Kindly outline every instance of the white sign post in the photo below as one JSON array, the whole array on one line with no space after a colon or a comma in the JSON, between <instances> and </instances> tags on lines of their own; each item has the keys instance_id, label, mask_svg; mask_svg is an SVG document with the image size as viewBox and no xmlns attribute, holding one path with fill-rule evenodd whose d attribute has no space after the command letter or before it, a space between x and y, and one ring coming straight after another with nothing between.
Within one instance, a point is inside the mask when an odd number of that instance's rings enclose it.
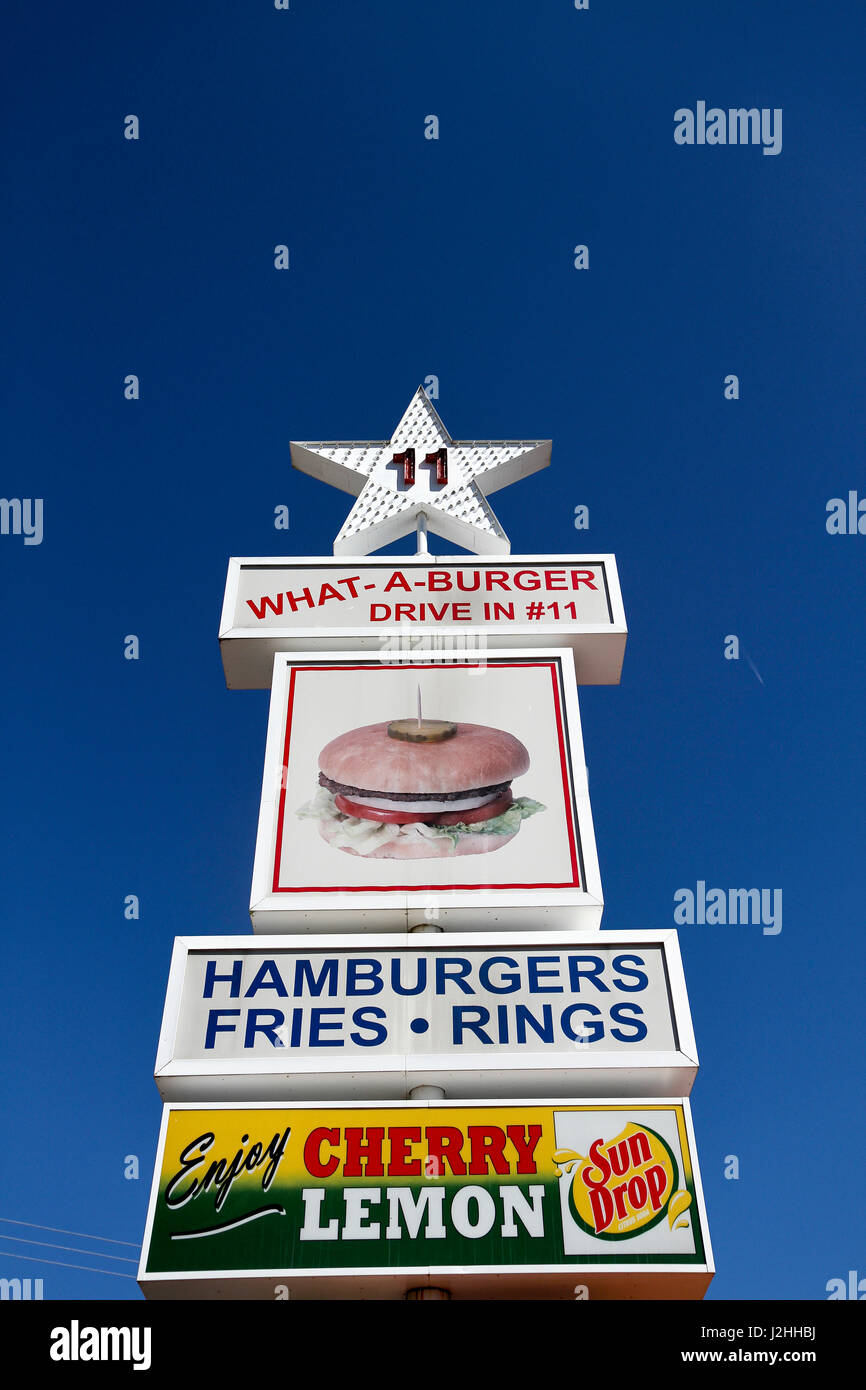
<instances>
[{"instance_id":1,"label":"white sign post","mask_svg":"<svg viewBox=\"0 0 866 1390\"><path fill-rule=\"evenodd\" d=\"M599 933L603 904L575 685L619 682L627 631L613 555L515 556L487 496L550 464L549 440L453 440L421 387L388 440L292 442L292 466L355 497L330 557L231 559L219 639L229 688L271 688L270 707L250 909L254 937L180 938L175 944L155 1072L165 1106L138 1281L146 1297L364 1299L415 1297L517 1298L701 1298L714 1270L687 1098L699 1067L675 932ZM370 555L415 530L415 557ZM428 531L474 554L430 556Z\"/></svg>"}]
</instances>

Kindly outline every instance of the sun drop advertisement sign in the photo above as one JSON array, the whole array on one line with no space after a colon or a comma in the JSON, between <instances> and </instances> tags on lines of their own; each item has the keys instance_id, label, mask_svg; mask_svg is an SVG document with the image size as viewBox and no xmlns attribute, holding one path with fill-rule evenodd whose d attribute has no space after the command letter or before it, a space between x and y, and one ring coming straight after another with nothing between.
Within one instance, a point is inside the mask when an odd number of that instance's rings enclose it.
<instances>
[{"instance_id":1,"label":"sun drop advertisement sign","mask_svg":"<svg viewBox=\"0 0 866 1390\"><path fill-rule=\"evenodd\" d=\"M382 936L180 938L175 944L155 1075L163 1100L402 1100L413 1087L437 1084L452 1098L563 1095L688 1095L698 1066L676 932L570 933L533 933Z\"/></svg>"},{"instance_id":2,"label":"sun drop advertisement sign","mask_svg":"<svg viewBox=\"0 0 866 1390\"><path fill-rule=\"evenodd\" d=\"M583 1284L591 1297L701 1297L713 1274L688 1104L685 1100L518 1104L429 1102L384 1106L166 1107L138 1282L148 1296L277 1298L280 1284L288 1297L396 1297L429 1277L469 1296L485 1291L500 1297L573 1297L576 1284Z\"/></svg>"}]
</instances>

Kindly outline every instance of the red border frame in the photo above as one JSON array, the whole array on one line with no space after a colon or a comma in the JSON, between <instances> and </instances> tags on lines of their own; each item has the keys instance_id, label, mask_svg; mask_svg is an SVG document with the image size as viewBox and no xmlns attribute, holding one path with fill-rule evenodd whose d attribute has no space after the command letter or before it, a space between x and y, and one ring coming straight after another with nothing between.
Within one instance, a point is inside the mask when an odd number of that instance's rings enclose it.
<instances>
[{"instance_id":1,"label":"red border frame","mask_svg":"<svg viewBox=\"0 0 866 1390\"><path fill-rule=\"evenodd\" d=\"M308 886L298 887L280 886L278 882L281 855L287 787L286 783L296 676L301 669L308 672L359 671L406 671L406 664L382 665L314 664L291 667L286 715L286 731L281 769L281 787L277 816L277 830L274 854L272 884L272 893L394 893L525 890L559 888L583 889L580 879L575 826L572 811L572 798L567 765L561 703L555 662L526 660L517 662L496 661L493 657L489 663L501 667L546 667L550 670L557 729L572 869L572 880L568 882L475 884L445 884L334 886ZM413 663L412 670L448 669L448 663ZM460 669L471 667L473 663L460 663Z\"/></svg>"}]
</instances>

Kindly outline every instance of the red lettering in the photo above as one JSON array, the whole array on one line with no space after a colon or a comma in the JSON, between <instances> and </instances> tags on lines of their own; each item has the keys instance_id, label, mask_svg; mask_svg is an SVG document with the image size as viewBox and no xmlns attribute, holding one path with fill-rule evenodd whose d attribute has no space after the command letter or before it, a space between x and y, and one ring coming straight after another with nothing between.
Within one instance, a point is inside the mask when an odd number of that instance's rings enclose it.
<instances>
[{"instance_id":1,"label":"red lettering","mask_svg":"<svg viewBox=\"0 0 866 1390\"><path fill-rule=\"evenodd\" d=\"M429 1156L437 1161L439 1174L443 1174L446 1163L454 1175L466 1175L466 1165L460 1154L465 1138L460 1130L450 1125L440 1127L429 1127L425 1130Z\"/></svg>"},{"instance_id":2,"label":"red lettering","mask_svg":"<svg viewBox=\"0 0 866 1390\"><path fill-rule=\"evenodd\" d=\"M269 607L276 616L281 616L283 609L283 593L277 595L276 602L267 596L263 596L260 601L258 607L253 600L246 600L247 604L251 609L257 619L261 620L265 615L266 609Z\"/></svg>"},{"instance_id":3,"label":"red lettering","mask_svg":"<svg viewBox=\"0 0 866 1390\"><path fill-rule=\"evenodd\" d=\"M613 1200L608 1190L603 1187L593 1187L590 1192L589 1197L594 1226L597 1234L605 1230L613 1218L614 1212Z\"/></svg>"},{"instance_id":4,"label":"red lettering","mask_svg":"<svg viewBox=\"0 0 866 1390\"><path fill-rule=\"evenodd\" d=\"M305 1142L303 1154L305 1167L310 1175L323 1178L331 1175L339 1165L339 1157L332 1154L324 1164L321 1159L321 1145L326 1142L335 1146L339 1141L340 1133L339 1129L316 1128L309 1135Z\"/></svg>"},{"instance_id":5,"label":"red lettering","mask_svg":"<svg viewBox=\"0 0 866 1390\"><path fill-rule=\"evenodd\" d=\"M510 620L514 620L514 605L512 601L506 604L496 601L493 604L493 616L494 620L502 618ZM485 618L489 618L489 613L485 612ZM489 605L485 605L485 609L489 608Z\"/></svg>"},{"instance_id":6,"label":"red lettering","mask_svg":"<svg viewBox=\"0 0 866 1390\"><path fill-rule=\"evenodd\" d=\"M543 1130L541 1125L530 1124L529 1126L507 1125L507 1134L513 1145L518 1156L516 1171L519 1174L533 1174L538 1170L533 1156L542 1134Z\"/></svg>"},{"instance_id":7,"label":"red lettering","mask_svg":"<svg viewBox=\"0 0 866 1390\"><path fill-rule=\"evenodd\" d=\"M667 1186L667 1175L662 1165L656 1164L646 1170L643 1176L646 1180L650 1202L654 1211L658 1211L662 1204L662 1198Z\"/></svg>"},{"instance_id":8,"label":"red lettering","mask_svg":"<svg viewBox=\"0 0 866 1390\"><path fill-rule=\"evenodd\" d=\"M503 589L507 590L509 586L509 576L506 571L486 570L485 575L486 591L490 592L495 585Z\"/></svg>"},{"instance_id":9,"label":"red lettering","mask_svg":"<svg viewBox=\"0 0 866 1390\"><path fill-rule=\"evenodd\" d=\"M437 592L450 590L452 586L450 574L446 571L429 570L427 578L428 590Z\"/></svg>"},{"instance_id":10,"label":"red lettering","mask_svg":"<svg viewBox=\"0 0 866 1390\"><path fill-rule=\"evenodd\" d=\"M643 1130L629 1136L628 1141L632 1166L637 1167L641 1164L651 1159L651 1147L648 1137Z\"/></svg>"},{"instance_id":11,"label":"red lettering","mask_svg":"<svg viewBox=\"0 0 866 1390\"><path fill-rule=\"evenodd\" d=\"M430 613L435 621L442 621L446 614L449 606L447 602L441 606L441 609L437 610L436 606L431 603L428 605Z\"/></svg>"},{"instance_id":12,"label":"red lettering","mask_svg":"<svg viewBox=\"0 0 866 1390\"><path fill-rule=\"evenodd\" d=\"M452 621L471 621L471 605L468 603L454 603L452 606Z\"/></svg>"},{"instance_id":13,"label":"red lettering","mask_svg":"<svg viewBox=\"0 0 866 1390\"><path fill-rule=\"evenodd\" d=\"M415 615L415 604L405 604L397 603L394 609L394 616L396 621L401 621L405 618L409 621L414 621Z\"/></svg>"},{"instance_id":14,"label":"red lettering","mask_svg":"<svg viewBox=\"0 0 866 1390\"><path fill-rule=\"evenodd\" d=\"M477 570L471 571L471 576L474 582L470 585L463 582L467 572L458 569L456 576L457 580L457 588L464 592L473 592L478 590L480 583L480 575Z\"/></svg>"},{"instance_id":15,"label":"red lettering","mask_svg":"<svg viewBox=\"0 0 866 1390\"><path fill-rule=\"evenodd\" d=\"M384 587L384 592L390 592L393 587L399 586L406 592L411 591L411 586L401 571L397 570L390 577Z\"/></svg>"},{"instance_id":16,"label":"red lettering","mask_svg":"<svg viewBox=\"0 0 866 1390\"><path fill-rule=\"evenodd\" d=\"M321 587L319 599L319 605L323 604L333 597L341 601L345 601L345 595L340 594L333 586L327 583L323 583Z\"/></svg>"},{"instance_id":17,"label":"red lettering","mask_svg":"<svg viewBox=\"0 0 866 1390\"><path fill-rule=\"evenodd\" d=\"M421 1158L412 1159L410 1152L412 1144L421 1141L421 1127L393 1127L388 1130L391 1156L388 1168L388 1176L415 1176L421 1173Z\"/></svg>"},{"instance_id":18,"label":"red lettering","mask_svg":"<svg viewBox=\"0 0 866 1390\"><path fill-rule=\"evenodd\" d=\"M612 1188L612 1193L616 1206L616 1211L617 1215L620 1219L624 1219L628 1214L628 1209L625 1203L625 1199L622 1194L626 1192L626 1184L622 1183Z\"/></svg>"},{"instance_id":19,"label":"red lettering","mask_svg":"<svg viewBox=\"0 0 866 1390\"><path fill-rule=\"evenodd\" d=\"M573 589L579 589L580 585L583 584L593 591L597 591L597 585L593 582L594 576L593 571L589 570L571 570L571 581Z\"/></svg>"},{"instance_id":20,"label":"red lettering","mask_svg":"<svg viewBox=\"0 0 866 1390\"><path fill-rule=\"evenodd\" d=\"M367 1130L360 1128L349 1127L345 1129L346 1155L343 1172L346 1177L371 1177L384 1175L382 1152L385 1128L372 1127ZM368 1137L364 1138L365 1132Z\"/></svg>"},{"instance_id":21,"label":"red lettering","mask_svg":"<svg viewBox=\"0 0 866 1390\"><path fill-rule=\"evenodd\" d=\"M613 1174L617 1176L624 1176L632 1165L630 1159L628 1142L624 1140L609 1147L607 1152Z\"/></svg>"},{"instance_id":22,"label":"red lettering","mask_svg":"<svg viewBox=\"0 0 866 1390\"><path fill-rule=\"evenodd\" d=\"M601 1177L595 1178L590 1176L593 1170L590 1164L581 1171L581 1178L587 1188L601 1188L606 1184L611 1172L611 1167L602 1149L603 1139L598 1139L590 1146L589 1155Z\"/></svg>"},{"instance_id":23,"label":"red lettering","mask_svg":"<svg viewBox=\"0 0 866 1390\"><path fill-rule=\"evenodd\" d=\"M304 602L311 608L316 606L309 587L302 588L300 599L291 591L286 591L286 597L292 612L298 612L298 607L300 602Z\"/></svg>"},{"instance_id":24,"label":"red lettering","mask_svg":"<svg viewBox=\"0 0 866 1390\"><path fill-rule=\"evenodd\" d=\"M466 1130L471 1144L469 1171L470 1175L486 1175L488 1171L487 1161L490 1161L493 1171L499 1174L510 1174L510 1165L504 1155L506 1136L503 1130L496 1126L469 1126Z\"/></svg>"},{"instance_id":25,"label":"red lettering","mask_svg":"<svg viewBox=\"0 0 866 1390\"><path fill-rule=\"evenodd\" d=\"M370 622L385 621L389 619L391 612L391 606L380 603L372 603L370 611ZM380 609L384 610L381 616L378 616L377 611Z\"/></svg>"},{"instance_id":26,"label":"red lettering","mask_svg":"<svg viewBox=\"0 0 866 1390\"><path fill-rule=\"evenodd\" d=\"M641 1175L635 1175L628 1182L627 1189L628 1201L634 1211L638 1211L642 1210L646 1203L648 1194L647 1187L647 1183Z\"/></svg>"},{"instance_id":27,"label":"red lettering","mask_svg":"<svg viewBox=\"0 0 866 1390\"><path fill-rule=\"evenodd\" d=\"M537 572L528 570L521 570L516 573L514 577L515 587L522 590L538 590L541 586L541 580L540 576ZM523 583L521 581L525 576L529 576L531 582Z\"/></svg>"},{"instance_id":28,"label":"red lettering","mask_svg":"<svg viewBox=\"0 0 866 1390\"><path fill-rule=\"evenodd\" d=\"M360 582L360 576L354 576L339 579L336 583L348 586L351 597L356 598L358 597L358 593L355 587L356 583Z\"/></svg>"},{"instance_id":29,"label":"red lettering","mask_svg":"<svg viewBox=\"0 0 866 1390\"><path fill-rule=\"evenodd\" d=\"M567 584L566 575L564 570L545 571L545 586L548 591L553 590L562 590L567 588ZM558 580L562 582L555 582Z\"/></svg>"}]
</instances>

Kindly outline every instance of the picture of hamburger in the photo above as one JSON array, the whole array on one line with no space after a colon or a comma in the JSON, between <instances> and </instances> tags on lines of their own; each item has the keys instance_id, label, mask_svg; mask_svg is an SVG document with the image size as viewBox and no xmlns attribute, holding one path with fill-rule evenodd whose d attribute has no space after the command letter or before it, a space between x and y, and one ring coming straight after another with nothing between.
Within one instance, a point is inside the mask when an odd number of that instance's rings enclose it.
<instances>
[{"instance_id":1,"label":"picture of hamburger","mask_svg":"<svg viewBox=\"0 0 866 1390\"><path fill-rule=\"evenodd\" d=\"M321 837L337 849L366 858L409 859L442 858L492 852L511 842L524 819L545 809L539 802L512 795L512 781L528 771L531 757L522 742L504 730L481 725L423 718L419 717L372 724L347 731L328 743L319 756L319 789L313 800L298 810L298 817L318 820Z\"/></svg>"}]
</instances>

